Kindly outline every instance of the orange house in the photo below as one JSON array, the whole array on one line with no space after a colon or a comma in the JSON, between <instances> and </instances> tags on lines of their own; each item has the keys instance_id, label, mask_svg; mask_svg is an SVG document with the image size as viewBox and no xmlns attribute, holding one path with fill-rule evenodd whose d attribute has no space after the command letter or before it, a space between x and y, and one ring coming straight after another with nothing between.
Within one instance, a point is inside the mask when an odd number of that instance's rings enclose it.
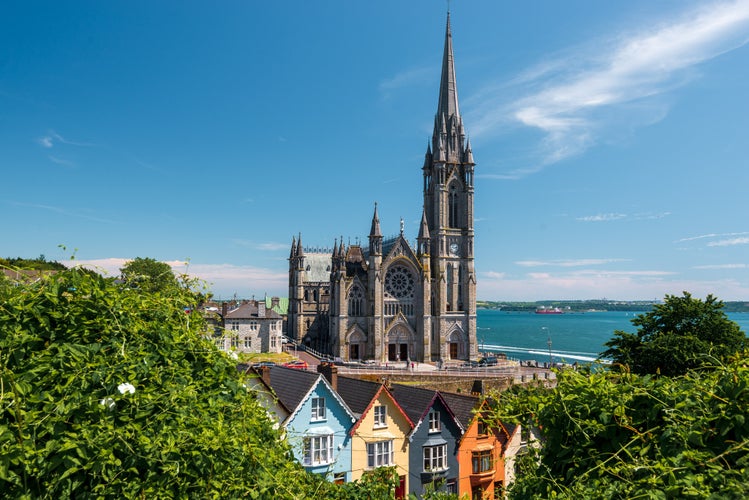
<instances>
[{"instance_id":1,"label":"orange house","mask_svg":"<svg viewBox=\"0 0 749 500\"><path fill-rule=\"evenodd\" d=\"M489 426L484 423L482 416L484 409L488 409L488 402L483 398L446 393L442 393L465 430L458 444L457 453L459 468L458 495L473 500L498 499L503 498L503 493L506 486L505 463L505 454L509 444L519 439L519 428L514 426Z\"/></svg>"}]
</instances>

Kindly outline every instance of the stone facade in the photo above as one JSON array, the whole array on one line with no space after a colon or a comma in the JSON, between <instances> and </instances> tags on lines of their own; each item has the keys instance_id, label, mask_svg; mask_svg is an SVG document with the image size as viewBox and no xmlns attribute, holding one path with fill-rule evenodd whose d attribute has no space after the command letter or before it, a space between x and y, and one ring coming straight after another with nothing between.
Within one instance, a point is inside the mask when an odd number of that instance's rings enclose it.
<instances>
[{"instance_id":1,"label":"stone facade","mask_svg":"<svg viewBox=\"0 0 749 500\"><path fill-rule=\"evenodd\" d=\"M301 237L293 238L289 261L289 291L288 336L317 350L348 361L359 360L433 362L476 359L476 281L474 265L474 229L473 225L474 165L472 150L459 111L449 14L448 14L438 105L431 142L428 146L422 168L424 209L415 247L405 238L402 220L400 236L383 240L376 204L366 248L360 244L345 246L342 239L327 250L304 248Z\"/></svg>"},{"instance_id":2,"label":"stone facade","mask_svg":"<svg viewBox=\"0 0 749 500\"><path fill-rule=\"evenodd\" d=\"M221 334L213 337L213 341L220 350L251 353L277 353L282 351L282 335L283 317L275 311L267 308L265 301L245 301L233 308L225 307L221 316L223 329Z\"/></svg>"}]
</instances>

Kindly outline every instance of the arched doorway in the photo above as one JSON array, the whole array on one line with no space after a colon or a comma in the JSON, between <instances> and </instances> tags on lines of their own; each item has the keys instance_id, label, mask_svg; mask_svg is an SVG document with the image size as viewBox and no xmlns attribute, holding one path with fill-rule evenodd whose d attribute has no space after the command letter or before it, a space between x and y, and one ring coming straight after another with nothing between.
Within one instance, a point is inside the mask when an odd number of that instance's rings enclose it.
<instances>
[{"instance_id":1,"label":"arched doorway","mask_svg":"<svg viewBox=\"0 0 749 500\"><path fill-rule=\"evenodd\" d=\"M410 360L411 358L410 346L411 342L411 335L408 329L402 325L397 325L388 333L387 340L387 347L388 345L387 357L388 361L396 362Z\"/></svg>"}]
</instances>

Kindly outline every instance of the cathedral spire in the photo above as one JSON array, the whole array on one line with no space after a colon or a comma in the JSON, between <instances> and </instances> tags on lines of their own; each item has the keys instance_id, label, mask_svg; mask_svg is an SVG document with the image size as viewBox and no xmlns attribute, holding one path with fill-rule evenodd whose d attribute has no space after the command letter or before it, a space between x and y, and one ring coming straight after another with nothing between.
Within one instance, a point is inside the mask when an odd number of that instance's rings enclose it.
<instances>
[{"instance_id":1,"label":"cathedral spire","mask_svg":"<svg viewBox=\"0 0 749 500\"><path fill-rule=\"evenodd\" d=\"M455 73L451 31L450 22L450 15L448 11L443 59L441 79L437 115L449 120L452 115L458 116L460 115L458 103L457 86Z\"/></svg>"},{"instance_id":2,"label":"cathedral spire","mask_svg":"<svg viewBox=\"0 0 749 500\"><path fill-rule=\"evenodd\" d=\"M293 235L292 240L290 255L290 259L294 258L296 255L296 240L294 236Z\"/></svg>"}]
</instances>

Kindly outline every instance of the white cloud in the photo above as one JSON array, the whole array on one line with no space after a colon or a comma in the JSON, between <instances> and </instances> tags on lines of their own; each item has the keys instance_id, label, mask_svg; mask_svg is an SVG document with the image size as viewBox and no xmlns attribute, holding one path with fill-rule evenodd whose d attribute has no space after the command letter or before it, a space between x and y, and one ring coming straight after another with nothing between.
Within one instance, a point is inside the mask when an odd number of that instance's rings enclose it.
<instances>
[{"instance_id":1,"label":"white cloud","mask_svg":"<svg viewBox=\"0 0 749 500\"><path fill-rule=\"evenodd\" d=\"M739 237L737 238L725 239L707 243L707 246L711 247L722 246L727 246L742 245L749 244L749 237Z\"/></svg>"},{"instance_id":2,"label":"white cloud","mask_svg":"<svg viewBox=\"0 0 749 500\"><path fill-rule=\"evenodd\" d=\"M576 220L587 222L602 222L620 220L626 218L627 216L626 214L616 213L607 213L603 214L600 214L589 216L578 217Z\"/></svg>"},{"instance_id":3,"label":"white cloud","mask_svg":"<svg viewBox=\"0 0 749 500\"><path fill-rule=\"evenodd\" d=\"M694 266L693 269L713 270L716 269L744 269L749 267L747 264L739 263L734 264L726 264L704 265Z\"/></svg>"},{"instance_id":4,"label":"white cloud","mask_svg":"<svg viewBox=\"0 0 749 500\"><path fill-rule=\"evenodd\" d=\"M505 175L512 178L535 172L546 166L581 153L593 145L613 122L630 121L636 127L660 121L667 113L666 105L653 99L689 82L689 71L697 65L749 43L749 0L739 0L732 2L712 2L696 10L686 12L679 19L645 27L638 32L615 36L609 41L598 40L584 48L538 68L529 70L511 82L527 93L509 104L502 97L483 99L471 116L472 132L475 136L498 134L504 117L510 116L515 124L540 130L545 134L539 145L538 159L533 167L524 167ZM503 97L513 92L500 92ZM498 86L490 84L495 93Z\"/></svg>"},{"instance_id":5,"label":"white cloud","mask_svg":"<svg viewBox=\"0 0 749 500\"><path fill-rule=\"evenodd\" d=\"M515 264L520 266L527 267L554 266L555 267L575 267L601 265L616 262L622 262L628 259L619 259L611 258L609 259L566 259L546 261L534 260L530 260L516 261Z\"/></svg>"},{"instance_id":6,"label":"white cloud","mask_svg":"<svg viewBox=\"0 0 749 500\"><path fill-rule=\"evenodd\" d=\"M433 67L429 66L427 67L419 67L406 70L401 72L390 78L383 80L379 83L379 88L382 93L387 95L389 91L396 90L403 87L411 86L415 84L422 84L426 82L431 81L434 77L435 72Z\"/></svg>"}]
</instances>

